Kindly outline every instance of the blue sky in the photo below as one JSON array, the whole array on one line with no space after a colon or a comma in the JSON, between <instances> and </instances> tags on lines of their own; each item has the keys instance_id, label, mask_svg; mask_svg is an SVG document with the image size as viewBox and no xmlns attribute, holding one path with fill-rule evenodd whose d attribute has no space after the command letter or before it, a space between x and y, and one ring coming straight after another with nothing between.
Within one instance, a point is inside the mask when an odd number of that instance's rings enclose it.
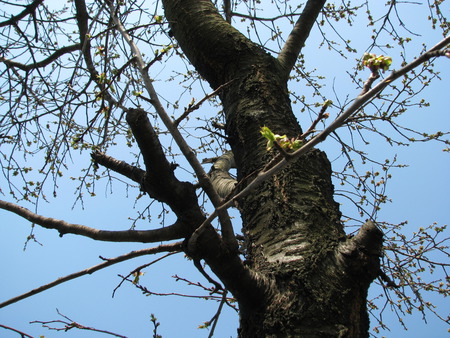
<instances>
[{"instance_id":1,"label":"blue sky","mask_svg":"<svg viewBox=\"0 0 450 338\"><path fill-rule=\"evenodd\" d=\"M81 324L108 330L132 337L150 336L153 330L150 320L150 313L155 314L161 324L158 332L164 337L177 337L182 333L183 337L207 337L207 331L197 329L198 325L212 317L216 311L217 303L171 296L163 297L146 297L130 285L123 285L112 299L111 293L121 280L118 274L125 275L139 265L149 262L154 257L142 257L130 262L126 262L64 284L0 310L0 324L11 326L34 336L44 335L48 337L90 337L95 335L88 332L51 332L36 324L28 325L30 321L59 319L55 309ZM111 243L102 243L71 235L60 238L56 232L37 228L35 232L41 245L30 241L25 252L23 247L30 230L30 224L19 217L0 210L0 270L2 274L0 281L0 302L63 276L99 263L99 256L113 257L148 246L143 244ZM393 202L384 206L379 216L393 222L410 221L405 231L411 231L436 221L441 224L449 223L450 160L449 154L442 151L443 145L435 143L420 144L394 149L386 144L376 143L367 146L367 150L380 158L397 154L399 163L409 164L407 168L392 170L393 177L388 187L388 193ZM136 213L135 201L138 191L128 191L119 183L113 186L114 193L104 198L108 189L103 182L97 185L97 197L87 197L83 209L79 204L73 208L75 186L73 182L61 186L57 198L49 197L49 203L41 203L39 211L42 215L63 219L67 221L110 230L128 229L129 225L127 218ZM450 124L450 113L448 105L448 90L450 86L449 59L436 60L436 66L442 73L443 80L434 82L423 94L431 103L431 107L424 109L413 109L406 114L408 126L422 127L431 131L448 128ZM180 254L155 264L141 279L142 283L155 292L178 292L190 294L203 294L198 290L175 281L171 276L177 274L182 277L208 284L186 259ZM357 93L346 77L342 77L342 68L351 67L353 60L335 59L317 46L320 41L316 32L308 43L304 53L308 68L318 68L318 74L327 74L329 93L334 81L337 94L343 99L347 95L354 97ZM390 315L386 310L384 317L388 323L392 323L390 332L383 332L378 336L395 337L441 337L448 336L448 326L428 315L428 326L419 315L407 316L404 321L410 328L406 333L394 320L388 319ZM231 309L225 309L217 328L217 337L236 337L237 317ZM439 35L428 30L425 21L423 27L419 26L422 21L417 21L416 30L423 34L423 40L431 45L438 41ZM74 158L74 173L90 161L88 152ZM347 32L354 36L357 44L362 48L367 42L357 26ZM5 337L17 337L17 335L0 328L0 336ZM448 308L448 301L436 298L436 305ZM293 91L302 91L302 84L294 84L289 88ZM120 149L116 155L128 156L128 149ZM332 143L324 143L320 148L328 150L333 147ZM420 7L408 18L413 21ZM206 108L198 114L209 114ZM157 90L166 84L156 84ZM394 68L398 66L394 57ZM370 294L377 294L375 289Z\"/></svg>"}]
</instances>

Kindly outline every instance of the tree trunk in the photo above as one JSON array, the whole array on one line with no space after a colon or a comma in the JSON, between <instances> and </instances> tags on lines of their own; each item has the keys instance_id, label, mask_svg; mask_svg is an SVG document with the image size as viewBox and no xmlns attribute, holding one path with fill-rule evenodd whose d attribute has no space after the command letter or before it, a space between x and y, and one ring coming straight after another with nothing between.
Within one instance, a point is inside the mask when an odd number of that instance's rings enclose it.
<instances>
[{"instance_id":1,"label":"tree trunk","mask_svg":"<svg viewBox=\"0 0 450 338\"><path fill-rule=\"evenodd\" d=\"M262 282L259 298L249 297L234 284L230 289L238 300L240 311L240 337L368 337L369 322L366 307L366 298L369 285L378 274L382 235L374 224L366 223L355 237L347 238L340 220L339 206L333 199L334 190L331 180L331 166L325 154L318 150L313 150L287 166L284 170L262 184L249 196L239 201L245 239L246 265ZM266 150L266 142L259 132L262 126L268 126L273 132L297 138L301 133L301 129L293 113L287 89L286 74L279 62L243 36L224 20L209 0L164 0L164 6L174 36L194 66L213 88L232 81L220 94L226 116L226 129L235 159L239 181L264 167L276 154ZM209 264L215 273L221 268Z\"/></svg>"}]
</instances>

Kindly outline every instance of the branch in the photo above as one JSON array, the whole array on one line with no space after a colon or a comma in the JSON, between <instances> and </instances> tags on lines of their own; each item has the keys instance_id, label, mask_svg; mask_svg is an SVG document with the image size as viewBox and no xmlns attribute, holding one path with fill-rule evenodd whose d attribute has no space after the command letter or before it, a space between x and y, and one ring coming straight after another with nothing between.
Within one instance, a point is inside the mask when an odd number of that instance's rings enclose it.
<instances>
[{"instance_id":1,"label":"branch","mask_svg":"<svg viewBox=\"0 0 450 338\"><path fill-rule=\"evenodd\" d=\"M131 165L124 161L118 160L99 151L96 151L91 154L92 159L97 163L126 177L137 183L141 184L144 181L145 171L137 167Z\"/></svg>"},{"instance_id":2,"label":"branch","mask_svg":"<svg viewBox=\"0 0 450 338\"><path fill-rule=\"evenodd\" d=\"M145 268L158 262L174 254L179 253L177 252L171 252L167 254L156 259L149 263L147 263L136 268L132 271L126 276L125 277L121 277L122 281L116 286L112 293L112 297L114 298L116 292L121 286L124 282L124 281L128 279L131 275L136 274L139 276L140 271ZM135 279L136 283L139 279L139 277Z\"/></svg>"},{"instance_id":3,"label":"branch","mask_svg":"<svg viewBox=\"0 0 450 338\"><path fill-rule=\"evenodd\" d=\"M36 323L40 324L44 327L48 328L49 330L62 331L66 332L74 328L81 330L85 330L90 331L102 333L110 335L121 338L126 338L128 337L109 331L105 330L97 329L93 327L88 327L80 324L59 312L58 308L57 313L68 321L61 320L41 321L35 321L29 322L33 324ZM60 328L54 326L50 326L50 324L62 324L65 326Z\"/></svg>"},{"instance_id":4,"label":"branch","mask_svg":"<svg viewBox=\"0 0 450 338\"><path fill-rule=\"evenodd\" d=\"M210 333L208 336L208 338L212 338L214 336L214 332L219 319L220 315L222 311L223 306L227 301L227 290L224 290L222 297L222 299L216 312L212 319L208 322L210 323L213 322L213 324L211 327Z\"/></svg>"},{"instance_id":5,"label":"branch","mask_svg":"<svg viewBox=\"0 0 450 338\"><path fill-rule=\"evenodd\" d=\"M47 58L41 61L34 63L28 64L24 64L11 60L6 59L0 56L0 61L1 61L10 67L15 67L20 69L24 71L27 71L38 68L42 68L48 65L63 55L69 53L79 50L81 50L81 44L73 44L75 45L67 46L63 47L57 50Z\"/></svg>"},{"instance_id":6,"label":"branch","mask_svg":"<svg viewBox=\"0 0 450 338\"><path fill-rule=\"evenodd\" d=\"M200 273L204 276L207 281L214 285L214 286L213 290L209 293L212 294L217 292L220 290L224 290L224 288L217 282L209 276L203 268L199 259L193 259L194 266L195 266Z\"/></svg>"},{"instance_id":7,"label":"branch","mask_svg":"<svg viewBox=\"0 0 450 338\"><path fill-rule=\"evenodd\" d=\"M88 23L89 15L86 8L86 4L84 0L75 0L76 16L77 23L79 31L80 43L82 47L82 52L87 66L93 80L96 80L97 71L95 69L90 51L91 47L89 35L89 30Z\"/></svg>"},{"instance_id":8,"label":"branch","mask_svg":"<svg viewBox=\"0 0 450 338\"><path fill-rule=\"evenodd\" d=\"M154 129L149 120L146 112L142 109L130 109L127 111L126 118L127 122L131 129L143 157L147 175L150 174L160 177L161 180L168 181L176 180L173 174L174 168L167 160L157 134Z\"/></svg>"},{"instance_id":9,"label":"branch","mask_svg":"<svg viewBox=\"0 0 450 338\"><path fill-rule=\"evenodd\" d=\"M308 0L303 11L286 41L278 57L278 60L283 68L285 73L285 77L287 77L294 66L301 51L320 12L325 4L326 0Z\"/></svg>"},{"instance_id":10,"label":"branch","mask_svg":"<svg viewBox=\"0 0 450 338\"><path fill-rule=\"evenodd\" d=\"M370 284L374 279L380 275L380 257L382 257L383 239L383 233L374 222L370 221L364 223L355 236L341 243L335 252L337 261L345 262L345 264L350 271L350 275L358 275L361 281L367 280Z\"/></svg>"},{"instance_id":11,"label":"branch","mask_svg":"<svg viewBox=\"0 0 450 338\"><path fill-rule=\"evenodd\" d=\"M103 96L106 101L112 106L120 106L120 104L113 98L108 90L109 85L101 81L100 80L91 55L90 28L88 24L90 16L87 10L85 0L75 0L76 18L77 23L79 32L80 43L82 47L81 49L84 60L86 63L88 71L90 75L91 80L93 80L100 89L100 96ZM97 21L103 9L106 8L106 2L101 4L101 6L98 11L96 15L92 20L93 22Z\"/></svg>"},{"instance_id":12,"label":"branch","mask_svg":"<svg viewBox=\"0 0 450 338\"><path fill-rule=\"evenodd\" d=\"M231 4L231 0L223 0L223 4L225 16L226 23L227 22L231 24L232 13Z\"/></svg>"},{"instance_id":13,"label":"branch","mask_svg":"<svg viewBox=\"0 0 450 338\"><path fill-rule=\"evenodd\" d=\"M439 43L413 61L403 67L397 71L393 71L390 75L376 85L372 89L364 88L362 93L356 98L351 106L336 118L328 127L315 137L308 143L313 143L310 148L321 142L332 132L344 124L344 123L349 117L360 109L373 98L381 92L394 81L403 76L415 68L434 57L447 55L450 51L444 50L439 52L437 51L450 43L450 36L448 36ZM293 154L295 157L296 153L301 153L302 148Z\"/></svg>"},{"instance_id":14,"label":"branch","mask_svg":"<svg viewBox=\"0 0 450 338\"><path fill-rule=\"evenodd\" d=\"M166 245L161 245L157 247L144 249L139 250L130 252L121 256L116 257L111 259L108 259L104 262L81 271L59 278L52 282L45 285L39 287L28 292L18 296L10 299L4 302L0 303L0 308L2 308L26 298L37 294L58 285L68 281L82 276L87 274L91 274L102 269L121 262L145 255L155 254L162 252L182 252L182 242L177 242L172 244Z\"/></svg>"},{"instance_id":15,"label":"branch","mask_svg":"<svg viewBox=\"0 0 450 338\"><path fill-rule=\"evenodd\" d=\"M175 128L176 127L178 127L179 123L184 119L193 111L199 109L202 104L207 100L212 97L216 95L224 88L233 82L233 80L221 85L211 93L207 95L198 102L198 103L194 104L190 104L188 108L186 108L183 114L178 118L174 121Z\"/></svg>"},{"instance_id":16,"label":"branch","mask_svg":"<svg viewBox=\"0 0 450 338\"><path fill-rule=\"evenodd\" d=\"M233 153L231 151L224 154L217 159L214 163L209 174L212 182L216 190L220 197L225 198L236 188L237 180L231 177L229 173L230 169L235 166Z\"/></svg>"},{"instance_id":17,"label":"branch","mask_svg":"<svg viewBox=\"0 0 450 338\"><path fill-rule=\"evenodd\" d=\"M299 138L301 141L305 140L307 136L308 136L312 133L315 132L315 128L320 121L328 118L330 116L329 115L326 111L328 107L332 104L332 100L326 100L322 106L321 110L319 113L317 117L310 126L307 131L302 134Z\"/></svg>"},{"instance_id":18,"label":"branch","mask_svg":"<svg viewBox=\"0 0 450 338\"><path fill-rule=\"evenodd\" d=\"M217 194L208 176L201 165L195 154L186 142L175 124L165 110L158 96L151 80L148 74L146 66L141 53L139 49L130 36L123 25L115 14L115 7L110 3L110 14L119 31L129 45L137 60L136 63L143 80L146 89L150 96L153 105L157 113L172 136L185 157L195 172L202 187L210 199L212 203L216 208L222 203L222 199ZM230 218L225 209L219 216L221 224L222 236L229 249L236 252L239 246L235 237Z\"/></svg>"},{"instance_id":19,"label":"branch","mask_svg":"<svg viewBox=\"0 0 450 338\"><path fill-rule=\"evenodd\" d=\"M380 257L382 254L383 233L376 225L373 221L369 221L364 223L358 232L350 241L352 250L364 250L365 253L376 256Z\"/></svg>"},{"instance_id":20,"label":"branch","mask_svg":"<svg viewBox=\"0 0 450 338\"><path fill-rule=\"evenodd\" d=\"M183 238L188 235L187 228L183 222L178 221L171 225L160 229L140 231L134 230L115 231L101 230L77 224L72 224L65 221L39 215L23 207L6 201L0 200L0 209L8 210L44 228L58 230L61 237L65 234L72 234L84 236L95 240L117 242L138 242L147 243L165 241Z\"/></svg>"},{"instance_id":21,"label":"branch","mask_svg":"<svg viewBox=\"0 0 450 338\"><path fill-rule=\"evenodd\" d=\"M297 16L301 15L296 13L282 14L272 17L260 17L252 15L244 14L236 12L231 12L232 16L240 17L254 21L259 21L263 22L266 21L270 22L274 22L282 18Z\"/></svg>"},{"instance_id":22,"label":"branch","mask_svg":"<svg viewBox=\"0 0 450 338\"><path fill-rule=\"evenodd\" d=\"M143 156L146 171L143 182L143 190L148 192L151 197L169 205L176 214L180 217L198 206L197 198L194 187L191 183L185 182L181 182L175 177L174 172L175 166L168 162L159 140L158 136L150 122L146 112L142 109L129 109L126 118Z\"/></svg>"},{"instance_id":23,"label":"branch","mask_svg":"<svg viewBox=\"0 0 450 338\"><path fill-rule=\"evenodd\" d=\"M35 0L30 4L26 6L25 5L25 9L22 12L15 16L13 16L9 19L0 23L0 27L4 27L10 25L14 25L19 21L29 14L34 15L34 13L37 8L44 0Z\"/></svg>"},{"instance_id":24,"label":"branch","mask_svg":"<svg viewBox=\"0 0 450 338\"><path fill-rule=\"evenodd\" d=\"M389 288L400 288L400 286L395 283L389 276L387 276L385 272L380 269L379 272L379 279L381 279L381 281L386 283L385 286Z\"/></svg>"},{"instance_id":25,"label":"branch","mask_svg":"<svg viewBox=\"0 0 450 338\"><path fill-rule=\"evenodd\" d=\"M0 327L5 329L10 330L18 334L23 338L33 338L33 337L23 332L7 326L0 324Z\"/></svg>"}]
</instances>

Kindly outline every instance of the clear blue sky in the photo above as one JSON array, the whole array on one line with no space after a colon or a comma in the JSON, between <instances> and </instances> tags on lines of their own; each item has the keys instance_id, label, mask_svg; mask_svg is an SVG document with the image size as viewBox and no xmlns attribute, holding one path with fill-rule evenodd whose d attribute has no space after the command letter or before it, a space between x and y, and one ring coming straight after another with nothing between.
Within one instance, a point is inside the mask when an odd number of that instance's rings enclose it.
<instances>
[{"instance_id":1,"label":"clear blue sky","mask_svg":"<svg viewBox=\"0 0 450 338\"><path fill-rule=\"evenodd\" d=\"M0 324L11 326L34 336L44 335L48 337L94 337L92 333L75 331L64 333L49 332L38 324L28 325L30 321L59 319L56 308L63 314L84 325L112 331L134 338L151 336L152 328L149 315L153 312L161 323L158 333L165 337L207 337L207 331L198 330L197 326L210 319L215 314L217 303L174 297L145 297L136 289L126 284L117 291L115 298L111 298L112 291L121 281L117 274L125 275L136 267L153 259L149 256L120 264L94 274L74 280L0 310ZM22 250L30 229L30 223L16 216L0 210L0 302L58 278L101 262L98 256L113 257L148 246L142 244L102 243L71 235L60 238L56 232L38 228L34 231L41 245L29 242L26 252ZM399 162L409 164L408 168L393 170L393 177L388 187L388 195L394 202L384 206L379 218L397 222L409 219L407 231L411 231L436 221L441 224L449 223L450 159L449 154L442 152L443 145L434 143L416 144L408 148L392 149L386 144L375 143L368 146L368 150L381 158L397 153ZM61 184L57 198L49 197L49 203L42 203L39 210L41 214L72 222L110 230L128 229L129 225L127 218L138 211L133 208L138 191L127 191L119 184L113 185L114 193L105 198L106 187L100 183L97 188L97 197L87 197L83 210L79 204L72 209L75 198L73 183ZM433 131L450 127L448 99L450 60L442 59L436 62L437 67L442 73L443 81L436 81L423 94L431 103L431 107L426 109L412 109L407 115L409 127L422 127ZM175 282L171 276L175 274L208 284L181 254L158 263L147 271L141 279L142 283L154 292L178 292L190 294L202 294L200 290ZM318 74L327 76L330 96L333 82L341 99L348 95L353 98L357 93L342 74L342 69L355 61L332 58L324 49L317 50L318 34L313 34L305 50L307 67L318 69ZM378 336L395 337L441 337L448 336L446 325L431 316L427 316L428 326L423 322L420 315L407 316L404 321L410 329L406 332L393 320L389 319L390 314L388 310L384 314L385 322L392 323L390 332L383 332ZM237 317L232 310L225 309L217 328L217 337L236 337ZM428 31L425 27L428 23L418 20L414 28L424 34L422 39L430 45L439 40L439 35ZM354 36L362 54L367 43L359 27L349 28L348 33ZM74 158L74 173L90 162L89 153ZM0 328L0 337L18 337L18 335ZM445 300L436 298L436 305L449 308ZM289 88L293 91L302 91L302 84L294 84ZM413 22L420 10L408 18ZM327 143L320 147L325 150L333 145ZM128 148L118 151L115 155L120 158L120 151L129 152ZM198 113L206 115L210 112L206 109ZM394 54L394 68L398 66ZM0 178L0 185L4 186L4 179ZM157 89L164 85L156 83Z\"/></svg>"}]
</instances>

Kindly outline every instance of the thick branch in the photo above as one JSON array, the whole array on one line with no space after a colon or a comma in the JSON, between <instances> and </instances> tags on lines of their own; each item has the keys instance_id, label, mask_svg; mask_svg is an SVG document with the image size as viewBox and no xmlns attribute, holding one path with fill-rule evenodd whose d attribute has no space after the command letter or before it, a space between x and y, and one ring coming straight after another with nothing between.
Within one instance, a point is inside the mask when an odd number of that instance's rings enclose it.
<instances>
[{"instance_id":1,"label":"thick branch","mask_svg":"<svg viewBox=\"0 0 450 338\"><path fill-rule=\"evenodd\" d=\"M289 36L278 57L278 59L285 72L285 76L287 77L294 66L297 59L303 47L318 16L326 1L327 0L308 0L304 9Z\"/></svg>"},{"instance_id":2,"label":"thick branch","mask_svg":"<svg viewBox=\"0 0 450 338\"><path fill-rule=\"evenodd\" d=\"M225 18L226 22L231 23L232 14L231 7L231 1L229 0L224 0L223 3L224 10L225 16Z\"/></svg>"},{"instance_id":3,"label":"thick branch","mask_svg":"<svg viewBox=\"0 0 450 338\"><path fill-rule=\"evenodd\" d=\"M144 249L130 252L121 256L116 257L111 259L108 259L104 262L81 271L59 278L52 282L45 285L39 287L21 295L10 299L0 304L0 308L2 308L26 298L30 297L58 285L68 281L82 276L87 274L91 274L102 269L121 262L135 258L140 256L154 254L162 252L182 252L182 242L178 242L173 244L165 245L161 245L157 247Z\"/></svg>"},{"instance_id":4,"label":"thick branch","mask_svg":"<svg viewBox=\"0 0 450 338\"><path fill-rule=\"evenodd\" d=\"M220 197L225 198L233 191L237 183L237 180L231 177L229 173L230 168L235 167L233 152L227 152L218 158L214 163L209 174L212 182L216 190Z\"/></svg>"},{"instance_id":5,"label":"thick branch","mask_svg":"<svg viewBox=\"0 0 450 338\"><path fill-rule=\"evenodd\" d=\"M143 157L147 173L153 175L158 176L161 181L168 181L170 185L174 182L171 182L176 179L173 173L174 167L168 162L161 145L158 136L155 131L148 118L146 112L142 109L129 109L126 115L126 119L136 140Z\"/></svg>"},{"instance_id":6,"label":"thick branch","mask_svg":"<svg viewBox=\"0 0 450 338\"><path fill-rule=\"evenodd\" d=\"M65 221L39 215L23 207L6 201L0 200L0 209L8 210L44 228L57 230L62 237L65 234L72 234L84 236L95 240L117 242L139 242L146 243L166 241L183 238L187 235L187 228L183 223L178 221L170 226L158 229L141 231L133 230L115 231L101 230L82 225L69 223Z\"/></svg>"},{"instance_id":7,"label":"thick branch","mask_svg":"<svg viewBox=\"0 0 450 338\"><path fill-rule=\"evenodd\" d=\"M89 15L87 11L86 4L84 0L75 0L76 15L77 25L78 23L80 42L82 47L82 51L86 64L91 75L92 79L96 80L97 71L95 69L92 58L91 53L91 47L89 35L88 23Z\"/></svg>"},{"instance_id":8,"label":"thick branch","mask_svg":"<svg viewBox=\"0 0 450 338\"><path fill-rule=\"evenodd\" d=\"M146 66L141 53L139 49L130 36L123 25L115 15L114 7L111 6L111 14L112 18L116 24L119 31L130 46L132 51L135 55L136 59L136 63L144 82L145 87L149 94L153 105L158 115L173 137L185 157L194 170L202 186L214 205L218 205L220 203L220 199L217 195L208 177L201 164L198 160L195 154L186 142L175 124L165 110L158 96L148 73L148 69Z\"/></svg>"},{"instance_id":9,"label":"thick branch","mask_svg":"<svg viewBox=\"0 0 450 338\"><path fill-rule=\"evenodd\" d=\"M350 276L358 276L361 282L366 282L368 286L380 273L380 257L382 256L383 236L382 232L373 221L368 221L363 225L354 237L340 244L336 252L336 257L338 261L342 262L350 274Z\"/></svg>"},{"instance_id":10,"label":"thick branch","mask_svg":"<svg viewBox=\"0 0 450 338\"><path fill-rule=\"evenodd\" d=\"M33 69L45 67L63 55L69 53L79 50L81 50L81 44L74 44L76 45L66 46L61 48L57 50L47 58L41 61L34 63L28 64L24 64L11 60L0 58L0 61L4 62L7 66L11 67L15 67L25 71L28 71Z\"/></svg>"},{"instance_id":11,"label":"thick branch","mask_svg":"<svg viewBox=\"0 0 450 338\"><path fill-rule=\"evenodd\" d=\"M108 90L109 85L99 79L97 70L93 61L91 53L91 49L89 19L89 14L87 10L85 0L75 0L76 18L77 23L79 31L79 35L81 47L82 54L87 66L87 68L91 78L101 90L101 94L108 103L112 106L119 106L122 105L113 98ZM94 22L97 20L100 14L105 7L107 3L102 3L96 15L92 20Z\"/></svg>"},{"instance_id":12,"label":"thick branch","mask_svg":"<svg viewBox=\"0 0 450 338\"><path fill-rule=\"evenodd\" d=\"M137 183L141 184L143 182L145 175L145 171L129 164L127 162L118 160L99 151L96 151L91 154L92 159L97 163L126 177Z\"/></svg>"},{"instance_id":13,"label":"thick branch","mask_svg":"<svg viewBox=\"0 0 450 338\"><path fill-rule=\"evenodd\" d=\"M168 162L161 145L158 137L149 120L146 112L142 109L129 109L126 118L143 156L146 170L142 184L142 189L150 194L151 197L169 205L174 212L180 217L192 212L194 208L199 209L194 186L188 182L181 182L175 177L174 172L175 167Z\"/></svg>"},{"instance_id":14,"label":"thick branch","mask_svg":"<svg viewBox=\"0 0 450 338\"><path fill-rule=\"evenodd\" d=\"M370 221L364 224L356 235L351 239L342 245L341 252L349 256L358 251L362 251L367 254L379 257L382 255L382 251L383 235L382 231L378 228L374 222Z\"/></svg>"}]
</instances>

